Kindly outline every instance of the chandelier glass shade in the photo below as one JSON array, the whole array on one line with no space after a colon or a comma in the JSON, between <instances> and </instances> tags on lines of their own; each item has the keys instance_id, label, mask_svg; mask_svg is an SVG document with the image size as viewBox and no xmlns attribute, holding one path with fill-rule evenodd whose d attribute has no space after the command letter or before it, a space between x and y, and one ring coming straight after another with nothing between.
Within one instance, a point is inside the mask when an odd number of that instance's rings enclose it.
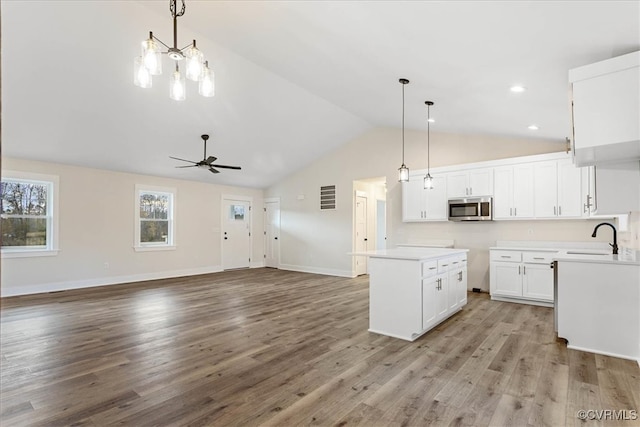
<instances>
[{"instance_id":1,"label":"chandelier glass shade","mask_svg":"<svg viewBox=\"0 0 640 427\"><path fill-rule=\"evenodd\" d=\"M142 42L141 56L134 58L134 85L143 88L152 88L152 76L162 75L162 55L166 55L175 62L175 69L170 76L169 89L170 98L179 101L186 99L186 91L185 78L199 83L199 94L205 97L214 97L214 72L209 68L208 61L204 61L204 54L196 47L196 40L184 48L177 48L177 18L184 15L186 3L182 0L181 10L177 11L177 0L170 0L170 10L173 20L173 47L169 46L156 37L150 31L148 39ZM184 64L181 68L179 63L184 60Z\"/></svg>"}]
</instances>

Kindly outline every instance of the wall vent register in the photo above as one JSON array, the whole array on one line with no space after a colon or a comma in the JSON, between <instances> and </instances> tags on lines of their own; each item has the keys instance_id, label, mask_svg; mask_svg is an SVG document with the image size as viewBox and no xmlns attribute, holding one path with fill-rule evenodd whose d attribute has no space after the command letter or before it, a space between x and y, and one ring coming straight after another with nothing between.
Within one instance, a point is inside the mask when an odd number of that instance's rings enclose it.
<instances>
[{"instance_id":1,"label":"wall vent register","mask_svg":"<svg viewBox=\"0 0 640 427\"><path fill-rule=\"evenodd\" d=\"M320 186L320 210L336 210L336 185L331 185L329 186Z\"/></svg>"}]
</instances>

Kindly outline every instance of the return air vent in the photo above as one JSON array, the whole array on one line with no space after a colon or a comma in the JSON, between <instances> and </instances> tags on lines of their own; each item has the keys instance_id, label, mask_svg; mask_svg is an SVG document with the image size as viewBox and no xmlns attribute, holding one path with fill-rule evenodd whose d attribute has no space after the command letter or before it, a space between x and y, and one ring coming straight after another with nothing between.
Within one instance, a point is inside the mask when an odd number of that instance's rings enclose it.
<instances>
[{"instance_id":1,"label":"return air vent","mask_svg":"<svg viewBox=\"0 0 640 427\"><path fill-rule=\"evenodd\" d=\"M336 185L331 185L329 186L320 186L320 210L336 210Z\"/></svg>"}]
</instances>

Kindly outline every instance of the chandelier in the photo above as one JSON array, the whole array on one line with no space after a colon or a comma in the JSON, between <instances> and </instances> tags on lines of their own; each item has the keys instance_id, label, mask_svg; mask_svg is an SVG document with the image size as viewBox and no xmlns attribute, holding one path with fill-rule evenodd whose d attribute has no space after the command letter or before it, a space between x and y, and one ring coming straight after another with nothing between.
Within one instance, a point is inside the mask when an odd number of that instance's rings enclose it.
<instances>
[{"instance_id":1,"label":"chandelier","mask_svg":"<svg viewBox=\"0 0 640 427\"><path fill-rule=\"evenodd\" d=\"M142 49L141 56L134 58L134 84L142 88L152 88L152 76L162 75L162 55L165 54L175 62L175 68L170 77L169 94L171 99L179 101L186 99L185 78L199 83L199 94L205 97L214 97L214 75L202 53L196 46L196 40L182 49L177 47L177 18L183 16L185 12L185 1L183 0L180 11L177 10L177 0L170 0L170 10L173 20L173 47L169 46L153 35L153 32L149 32L149 38L142 42ZM184 60L185 64L181 71L180 63ZM161 45L167 50L162 52Z\"/></svg>"}]
</instances>

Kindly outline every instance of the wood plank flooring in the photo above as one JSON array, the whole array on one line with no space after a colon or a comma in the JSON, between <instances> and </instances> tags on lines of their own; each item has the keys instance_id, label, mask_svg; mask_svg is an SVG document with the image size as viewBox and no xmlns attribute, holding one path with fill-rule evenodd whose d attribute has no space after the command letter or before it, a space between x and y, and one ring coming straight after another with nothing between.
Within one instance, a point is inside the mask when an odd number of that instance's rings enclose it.
<instances>
[{"instance_id":1,"label":"wood plank flooring","mask_svg":"<svg viewBox=\"0 0 640 427\"><path fill-rule=\"evenodd\" d=\"M635 362L570 350L553 333L553 309L491 301L487 295L470 293L467 307L413 343L368 333L368 277L350 279L268 269L256 269L3 299L1 303L1 360L0 421L1 426L153 426L157 425L230 426L364 425L369 426L519 426L602 425L639 426L640 420L578 420L577 410L620 410L640 412L640 369Z\"/></svg>"}]
</instances>

